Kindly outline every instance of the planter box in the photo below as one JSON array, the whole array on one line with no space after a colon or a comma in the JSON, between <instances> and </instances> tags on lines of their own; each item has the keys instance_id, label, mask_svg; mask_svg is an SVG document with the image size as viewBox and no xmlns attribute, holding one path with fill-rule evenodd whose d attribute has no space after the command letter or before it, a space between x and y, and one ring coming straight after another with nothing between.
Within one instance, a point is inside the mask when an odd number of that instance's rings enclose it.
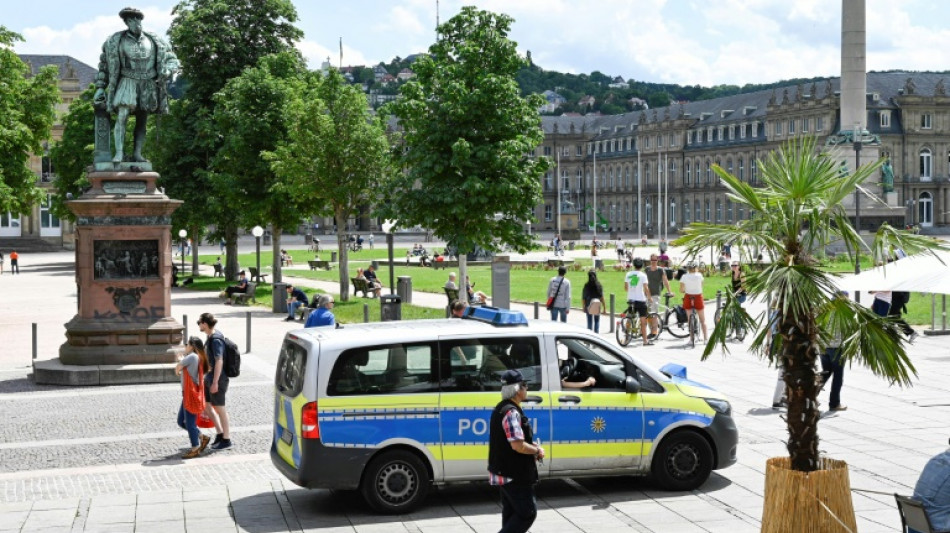
<instances>
[{"instance_id":1,"label":"planter box","mask_svg":"<svg viewBox=\"0 0 950 533\"><path fill-rule=\"evenodd\" d=\"M767 460L762 527L762 533L788 533L813 532L832 533L857 531L856 520L853 506L847 465L844 461L822 458L818 470L808 473L791 470L789 457L778 457Z\"/></svg>"}]
</instances>

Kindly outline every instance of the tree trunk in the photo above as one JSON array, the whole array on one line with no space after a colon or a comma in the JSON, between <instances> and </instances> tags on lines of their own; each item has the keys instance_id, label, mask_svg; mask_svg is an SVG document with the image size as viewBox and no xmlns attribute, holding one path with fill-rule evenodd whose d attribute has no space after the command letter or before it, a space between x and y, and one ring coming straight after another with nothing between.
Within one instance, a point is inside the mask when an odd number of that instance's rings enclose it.
<instances>
[{"instance_id":1,"label":"tree trunk","mask_svg":"<svg viewBox=\"0 0 950 533\"><path fill-rule=\"evenodd\" d=\"M272 239L272 283L277 283L282 282L281 246L281 237L282 231L280 227L275 227L271 223Z\"/></svg>"},{"instance_id":2,"label":"tree trunk","mask_svg":"<svg viewBox=\"0 0 950 533\"><path fill-rule=\"evenodd\" d=\"M192 258L192 266L191 270L192 274L192 277L197 276L199 264L198 243L199 245L200 229L202 229L196 226L189 229L190 235L193 235Z\"/></svg>"},{"instance_id":3,"label":"tree trunk","mask_svg":"<svg viewBox=\"0 0 950 533\"><path fill-rule=\"evenodd\" d=\"M459 297L463 302L470 303L468 296L466 283L467 277L467 253L460 250L458 250L459 274Z\"/></svg>"},{"instance_id":4,"label":"tree trunk","mask_svg":"<svg viewBox=\"0 0 950 533\"><path fill-rule=\"evenodd\" d=\"M337 208L334 214L334 218L337 229L336 233L339 258L340 301L344 302L349 300L349 287L347 246L347 232L342 229L345 228L346 217L342 209Z\"/></svg>"},{"instance_id":5,"label":"tree trunk","mask_svg":"<svg viewBox=\"0 0 950 533\"><path fill-rule=\"evenodd\" d=\"M787 445L792 470L810 472L819 468L819 460L817 427L820 415L817 399L818 393L817 374L815 368L818 351L818 330L815 317L807 312L797 316L792 312L782 320L780 327L783 337L783 348L782 361L785 366L784 379L788 394L787 426L789 437Z\"/></svg>"},{"instance_id":6,"label":"tree trunk","mask_svg":"<svg viewBox=\"0 0 950 533\"><path fill-rule=\"evenodd\" d=\"M238 272L240 268L238 257L238 233L237 226L233 224L229 224L224 227L224 238L226 246L225 250L226 252L225 279L230 282L236 281Z\"/></svg>"}]
</instances>

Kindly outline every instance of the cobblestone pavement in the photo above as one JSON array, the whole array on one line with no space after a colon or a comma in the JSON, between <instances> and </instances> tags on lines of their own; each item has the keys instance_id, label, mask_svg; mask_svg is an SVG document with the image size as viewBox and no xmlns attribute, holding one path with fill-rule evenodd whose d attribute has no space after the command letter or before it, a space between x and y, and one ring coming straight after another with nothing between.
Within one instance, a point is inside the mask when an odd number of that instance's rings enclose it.
<instances>
[{"instance_id":1,"label":"cobblestone pavement","mask_svg":"<svg viewBox=\"0 0 950 533\"><path fill-rule=\"evenodd\" d=\"M497 493L483 482L437 488L420 512L395 518L370 514L356 493L300 489L284 479L270 463L273 367L282 335L293 326L263 309L231 309L205 294L175 289L172 296L174 314L191 324L201 311L213 311L221 320L221 329L245 347L244 324L251 316L254 338L240 378L234 380L228 398L236 447L186 462L177 457L188 446L187 435L174 423L181 394L176 384L91 388L38 387L29 380L29 322L38 322L40 359L54 357L63 340L62 325L75 313L75 287L68 253L29 257L20 277L0 276L0 335L5 347L0 356L0 531L127 532L226 531L415 532L496 531L501 521ZM762 513L765 459L784 454L784 415L770 408L775 371L748 353L744 344L732 344L730 355L699 362L700 349L686 349L681 341L662 337L655 346L628 350L658 366L670 361L688 366L690 377L727 393L740 430L739 463L715 473L700 490L684 493L659 492L647 479L627 477L545 481L539 485L539 517L533 530L543 531L746 532L758 531ZM919 374L912 389L894 388L858 366L846 369L843 395L848 411L828 414L821 420L822 452L848 462L852 488L909 494L926 459L945 449L950 417L950 352L947 337L922 336L909 351ZM894 532L900 523L891 496L863 492L852 493L861 533ZM445 296L414 293L414 304L442 306ZM578 323L584 315L575 311L569 320Z\"/></svg>"}]
</instances>

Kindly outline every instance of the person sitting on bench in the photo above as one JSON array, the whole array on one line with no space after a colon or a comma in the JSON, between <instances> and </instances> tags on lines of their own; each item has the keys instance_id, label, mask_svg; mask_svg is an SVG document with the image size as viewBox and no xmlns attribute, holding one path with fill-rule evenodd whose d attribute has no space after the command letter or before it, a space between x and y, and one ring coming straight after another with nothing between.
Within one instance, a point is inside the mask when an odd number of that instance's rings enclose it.
<instances>
[{"instance_id":1,"label":"person sitting on bench","mask_svg":"<svg viewBox=\"0 0 950 533\"><path fill-rule=\"evenodd\" d=\"M364 272L364 276L369 284L371 290L375 293L376 297L380 297L381 287L382 287L381 283L378 279L375 272L375 267L372 263Z\"/></svg>"},{"instance_id":2,"label":"person sitting on bench","mask_svg":"<svg viewBox=\"0 0 950 533\"><path fill-rule=\"evenodd\" d=\"M225 289L225 294L227 298L226 304L230 304L230 300L233 294L238 293L246 293L248 284L246 277L245 271L239 271L239 278L237 282L237 285L229 286Z\"/></svg>"}]
</instances>

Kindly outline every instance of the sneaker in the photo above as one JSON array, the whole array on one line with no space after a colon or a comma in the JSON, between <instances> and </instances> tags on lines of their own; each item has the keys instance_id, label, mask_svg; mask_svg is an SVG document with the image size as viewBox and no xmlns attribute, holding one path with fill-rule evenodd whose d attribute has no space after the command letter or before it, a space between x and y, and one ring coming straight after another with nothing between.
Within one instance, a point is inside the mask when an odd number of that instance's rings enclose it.
<instances>
[{"instance_id":1,"label":"sneaker","mask_svg":"<svg viewBox=\"0 0 950 533\"><path fill-rule=\"evenodd\" d=\"M219 444L223 439L223 434L221 433L217 433L213 441L212 442L212 447L215 445Z\"/></svg>"},{"instance_id":2,"label":"sneaker","mask_svg":"<svg viewBox=\"0 0 950 533\"><path fill-rule=\"evenodd\" d=\"M200 444L198 448L198 452L200 453L204 451L208 445L210 441L210 437L206 435L202 434L200 437Z\"/></svg>"},{"instance_id":3,"label":"sneaker","mask_svg":"<svg viewBox=\"0 0 950 533\"><path fill-rule=\"evenodd\" d=\"M773 403L772 405L772 409L775 410L779 410L785 408L789 407L788 406L787 400L783 400L777 403Z\"/></svg>"},{"instance_id":4,"label":"sneaker","mask_svg":"<svg viewBox=\"0 0 950 533\"><path fill-rule=\"evenodd\" d=\"M841 404L842 405L839 405L830 409L832 411L845 411L849 408L845 405Z\"/></svg>"},{"instance_id":5,"label":"sneaker","mask_svg":"<svg viewBox=\"0 0 950 533\"><path fill-rule=\"evenodd\" d=\"M198 457L201 452L201 451L200 447L196 447L182 454L182 458L185 459L191 459L197 457Z\"/></svg>"},{"instance_id":6,"label":"sneaker","mask_svg":"<svg viewBox=\"0 0 950 533\"><path fill-rule=\"evenodd\" d=\"M232 443L230 439L222 439L219 443L212 445L212 449L217 450L222 450L227 449L232 447Z\"/></svg>"},{"instance_id":7,"label":"sneaker","mask_svg":"<svg viewBox=\"0 0 950 533\"><path fill-rule=\"evenodd\" d=\"M284 319L285 322L294 321L295 319L296 318L292 317L289 316Z\"/></svg>"},{"instance_id":8,"label":"sneaker","mask_svg":"<svg viewBox=\"0 0 950 533\"><path fill-rule=\"evenodd\" d=\"M911 344L913 344L916 339L919 335L916 331L913 331L909 337L908 338L908 342Z\"/></svg>"}]
</instances>

